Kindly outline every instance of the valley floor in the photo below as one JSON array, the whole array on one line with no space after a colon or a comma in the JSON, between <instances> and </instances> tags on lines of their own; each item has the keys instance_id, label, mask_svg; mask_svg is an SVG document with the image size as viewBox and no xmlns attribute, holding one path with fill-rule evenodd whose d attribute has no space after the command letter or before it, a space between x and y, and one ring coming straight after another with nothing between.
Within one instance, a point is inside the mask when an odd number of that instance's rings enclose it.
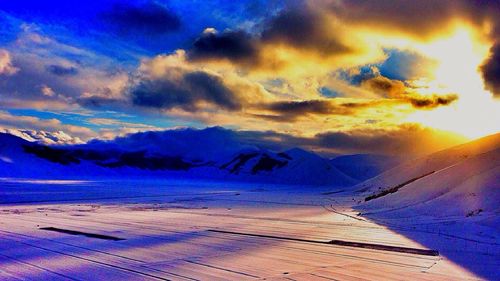
<instances>
[{"instance_id":1,"label":"valley floor","mask_svg":"<svg viewBox=\"0 0 500 281\"><path fill-rule=\"evenodd\" d=\"M353 198L343 193L328 193L331 189L278 186L177 182L14 182L3 179L0 188L0 280L439 280L468 280L495 279L500 263L498 245L492 242L485 250L472 241L446 236L445 230L432 231L436 221L418 222L426 225L425 229L411 226L391 227L359 215L352 208ZM471 267L449 259L447 251L460 251L462 256L470 259ZM424 243L437 247L429 249L422 241L441 241L442 243ZM439 256L427 250L439 250Z\"/></svg>"}]
</instances>

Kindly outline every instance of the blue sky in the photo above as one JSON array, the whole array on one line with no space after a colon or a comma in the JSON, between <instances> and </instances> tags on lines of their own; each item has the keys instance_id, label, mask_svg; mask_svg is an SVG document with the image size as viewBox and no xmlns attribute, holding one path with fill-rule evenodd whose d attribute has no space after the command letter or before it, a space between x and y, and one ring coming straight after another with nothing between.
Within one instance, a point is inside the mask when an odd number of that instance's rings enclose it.
<instances>
[{"instance_id":1,"label":"blue sky","mask_svg":"<svg viewBox=\"0 0 500 281\"><path fill-rule=\"evenodd\" d=\"M213 27L219 30L236 27L242 25L251 25L280 7L279 1L127 1L59 1L49 0L47 1L2 1L0 7L5 13L1 23L7 24L6 38L14 39L16 33L20 31L17 25L21 22L36 24L45 34L76 46L88 48L96 52L121 59L134 61L138 56L172 52L176 49L188 47L206 27ZM154 12L161 13L156 18L151 20L144 29L135 31L134 27L133 13L125 10L147 10L148 6ZM120 19L117 15L119 10L130 20ZM161 18L162 12L164 16L169 15L177 23ZM131 58L122 54L131 52ZM156 25L165 27L154 30ZM154 31L147 32L148 27Z\"/></svg>"}]
</instances>

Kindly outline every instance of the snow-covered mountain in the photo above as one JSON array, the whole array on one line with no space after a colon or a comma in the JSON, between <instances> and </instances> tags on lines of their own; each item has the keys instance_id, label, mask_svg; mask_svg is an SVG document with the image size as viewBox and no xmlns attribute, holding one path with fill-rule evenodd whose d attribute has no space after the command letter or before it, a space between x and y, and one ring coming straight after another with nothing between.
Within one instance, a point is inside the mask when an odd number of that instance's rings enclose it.
<instances>
[{"instance_id":1,"label":"snow-covered mountain","mask_svg":"<svg viewBox=\"0 0 500 281\"><path fill-rule=\"evenodd\" d=\"M413 161L409 161L360 184L354 187L361 194L360 198L364 201L358 208L369 213L385 214L389 216L411 216L416 213L436 217L448 217L452 216L469 217L480 215L486 217L490 214L497 214L500 210L499 202L500 198L500 134L496 134L481 139L432 154Z\"/></svg>"},{"instance_id":2,"label":"snow-covered mountain","mask_svg":"<svg viewBox=\"0 0 500 281\"><path fill-rule=\"evenodd\" d=\"M25 140L19 137L10 134L0 133L0 177L27 178L77 178L83 175L87 178L102 175L108 173L110 177L117 174L112 171L105 171L103 168L88 161L80 161L69 154L68 151ZM35 150L39 155L34 154Z\"/></svg>"},{"instance_id":3,"label":"snow-covered mountain","mask_svg":"<svg viewBox=\"0 0 500 281\"><path fill-rule=\"evenodd\" d=\"M257 177L267 177L272 178L278 182L299 182L304 184L319 185L326 185L333 184L339 186L351 186L359 181L348 176L340 171L327 160L313 153L297 148L278 153L274 153L267 151L246 151L239 153L229 161L220 166L223 169L234 175L253 175Z\"/></svg>"},{"instance_id":4,"label":"snow-covered mountain","mask_svg":"<svg viewBox=\"0 0 500 281\"><path fill-rule=\"evenodd\" d=\"M159 155L177 157L181 157L187 160L197 162L203 162L214 161L227 158L242 150L248 149L253 150L259 149L252 143L243 142L234 131L220 127L211 127L201 130L189 128L172 130L142 132L128 135L110 140L93 140L85 144L76 147L82 150L107 151L125 151L129 152L144 151L149 155Z\"/></svg>"},{"instance_id":5,"label":"snow-covered mountain","mask_svg":"<svg viewBox=\"0 0 500 281\"><path fill-rule=\"evenodd\" d=\"M84 143L80 138L69 135L62 131L51 132L36 130L7 129L0 128L0 133L4 133L14 135L31 142L37 142L49 145L79 144L83 144Z\"/></svg>"},{"instance_id":6,"label":"snow-covered mountain","mask_svg":"<svg viewBox=\"0 0 500 281\"><path fill-rule=\"evenodd\" d=\"M8 134L0 134L0 177L45 178L63 178L68 179L120 177L126 176L132 178L180 178L221 179L234 181L263 182L285 184L351 186L359 182L335 168L329 161L313 153L296 148L277 153L240 140L236 136L233 131L220 128L210 128L202 130L188 129L139 133L109 141L96 140L80 145L50 146L33 142Z\"/></svg>"}]
</instances>

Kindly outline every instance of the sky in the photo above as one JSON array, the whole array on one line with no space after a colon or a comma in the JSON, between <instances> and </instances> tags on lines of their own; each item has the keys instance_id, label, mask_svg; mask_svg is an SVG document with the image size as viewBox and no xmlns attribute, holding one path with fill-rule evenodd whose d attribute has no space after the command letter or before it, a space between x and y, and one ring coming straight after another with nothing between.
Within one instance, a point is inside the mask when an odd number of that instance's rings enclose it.
<instances>
[{"instance_id":1,"label":"sky","mask_svg":"<svg viewBox=\"0 0 500 281\"><path fill-rule=\"evenodd\" d=\"M56 143L78 143L97 138L108 139L134 132L188 127L201 128L219 126L261 138L331 153L424 153L500 131L500 1L474 0L397 0L231 1L217 0L71 1L0 1L0 130L11 132L20 131L42 139L48 136Z\"/></svg>"}]
</instances>

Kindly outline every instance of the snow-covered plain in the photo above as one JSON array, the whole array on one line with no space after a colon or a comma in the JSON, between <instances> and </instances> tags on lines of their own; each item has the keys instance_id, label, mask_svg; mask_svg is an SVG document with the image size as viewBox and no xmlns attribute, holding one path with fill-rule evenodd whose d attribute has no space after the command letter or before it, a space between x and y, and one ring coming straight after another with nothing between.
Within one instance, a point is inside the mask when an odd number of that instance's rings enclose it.
<instances>
[{"instance_id":1,"label":"snow-covered plain","mask_svg":"<svg viewBox=\"0 0 500 281\"><path fill-rule=\"evenodd\" d=\"M338 240L410 248L439 250L463 241L437 233L415 231L410 227L390 228L366 217L360 216L352 208L352 196L340 193L331 193L331 188L305 188L289 186L180 181L39 181L3 179L0 191L0 280L333 280L461 280L496 279L499 265L498 247L496 243L485 249L476 248L458 249L471 258L469 265L457 263L446 255L434 256L327 244L332 240ZM123 239L116 241L84 236L86 234L98 234ZM49 228L82 232L78 235L42 229ZM444 242L431 249L425 242L433 240ZM425 241L420 241L414 237L427 237Z\"/></svg>"}]
</instances>

